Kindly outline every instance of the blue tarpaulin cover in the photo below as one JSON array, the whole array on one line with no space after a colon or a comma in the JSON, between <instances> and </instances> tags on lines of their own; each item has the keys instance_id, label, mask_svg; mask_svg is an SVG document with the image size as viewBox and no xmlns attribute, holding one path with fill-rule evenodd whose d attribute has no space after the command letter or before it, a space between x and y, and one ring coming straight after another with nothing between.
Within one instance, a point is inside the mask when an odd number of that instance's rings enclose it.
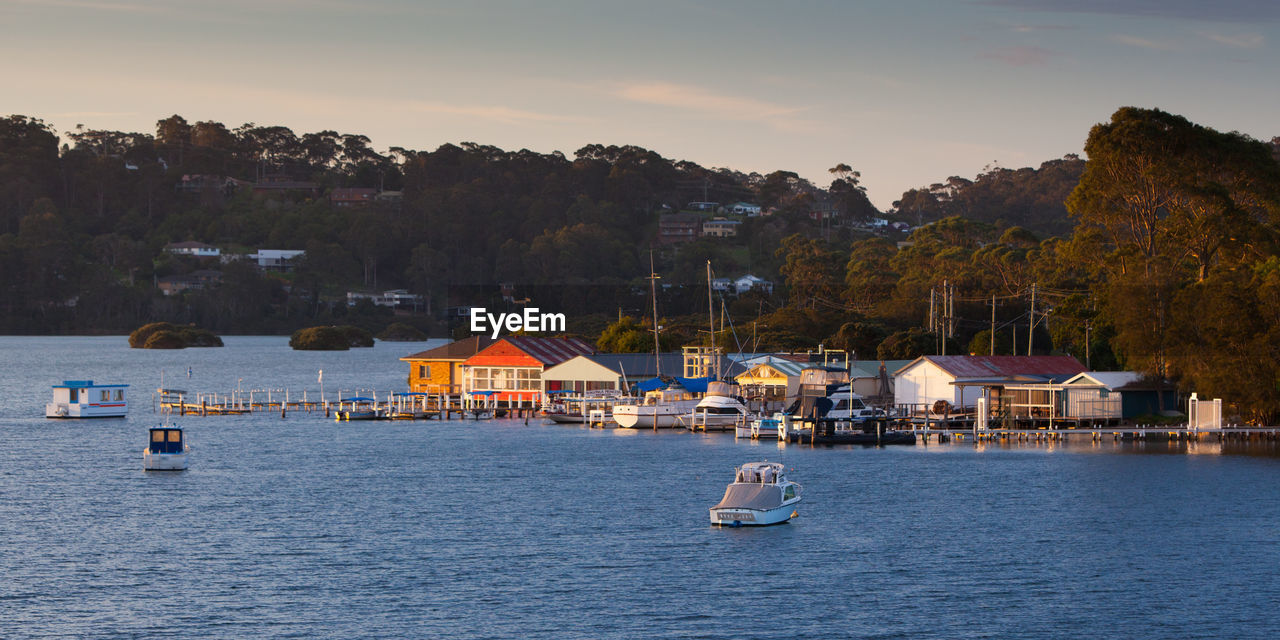
<instances>
[{"instance_id":1,"label":"blue tarpaulin cover","mask_svg":"<svg viewBox=\"0 0 1280 640\"><path fill-rule=\"evenodd\" d=\"M664 388L668 383L658 376L650 379L643 381L633 385L633 388L641 392L646 392Z\"/></svg>"},{"instance_id":2,"label":"blue tarpaulin cover","mask_svg":"<svg viewBox=\"0 0 1280 640\"><path fill-rule=\"evenodd\" d=\"M713 377L697 378L680 378L678 377L674 379L690 392L697 393L704 393L707 391L708 383L714 379ZM671 383L659 377L655 377L633 385L634 388L642 392L646 392L664 388Z\"/></svg>"}]
</instances>

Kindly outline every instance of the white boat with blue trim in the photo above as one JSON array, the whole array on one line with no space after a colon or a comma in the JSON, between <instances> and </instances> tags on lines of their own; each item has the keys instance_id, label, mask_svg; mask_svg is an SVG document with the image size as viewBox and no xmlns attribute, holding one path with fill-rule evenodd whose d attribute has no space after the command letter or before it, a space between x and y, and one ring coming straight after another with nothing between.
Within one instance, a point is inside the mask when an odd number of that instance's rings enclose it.
<instances>
[{"instance_id":1,"label":"white boat with blue trim","mask_svg":"<svg viewBox=\"0 0 1280 640\"><path fill-rule=\"evenodd\" d=\"M96 384L91 380L67 380L58 385L53 385L53 400L46 404L46 418L92 418L125 417L128 409L128 384Z\"/></svg>"},{"instance_id":2,"label":"white boat with blue trim","mask_svg":"<svg viewBox=\"0 0 1280 640\"><path fill-rule=\"evenodd\" d=\"M143 454L144 470L187 470L190 447L186 442L184 432L180 427L170 425L151 428L148 447L144 449Z\"/></svg>"}]
</instances>

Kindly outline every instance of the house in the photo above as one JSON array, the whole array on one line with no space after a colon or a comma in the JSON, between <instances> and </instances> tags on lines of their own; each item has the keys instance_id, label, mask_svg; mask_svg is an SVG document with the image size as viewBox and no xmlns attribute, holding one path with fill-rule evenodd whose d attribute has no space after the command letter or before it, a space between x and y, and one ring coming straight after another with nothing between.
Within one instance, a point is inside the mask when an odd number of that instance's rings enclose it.
<instances>
[{"instance_id":1,"label":"house","mask_svg":"<svg viewBox=\"0 0 1280 640\"><path fill-rule=\"evenodd\" d=\"M879 406L894 403L894 380L893 373L911 363L911 360L852 360L850 368L850 381L853 387L853 391Z\"/></svg>"},{"instance_id":2,"label":"house","mask_svg":"<svg viewBox=\"0 0 1280 640\"><path fill-rule=\"evenodd\" d=\"M1084 366L1072 356L942 356L930 355L917 358L894 373L894 404L918 410L934 407L942 400L948 407L967 408L975 407L978 399L983 397L986 389L1001 389L1008 385L1060 382L1086 370Z\"/></svg>"},{"instance_id":3,"label":"house","mask_svg":"<svg viewBox=\"0 0 1280 640\"><path fill-rule=\"evenodd\" d=\"M1117 417L1125 421L1146 415L1154 415L1179 408L1176 388L1170 381L1161 382L1136 372L1124 371L1099 372L1090 371L1080 373L1063 382L1060 386L1066 395L1063 414L1069 417Z\"/></svg>"},{"instance_id":4,"label":"house","mask_svg":"<svg viewBox=\"0 0 1280 640\"><path fill-rule=\"evenodd\" d=\"M658 370L667 375L674 375L680 372L683 363L681 353L663 353L656 356L650 353L619 353L615 354L590 354L580 355L546 369L542 376L545 391L571 391L579 394L591 391L610 390L630 391L633 385L660 375Z\"/></svg>"},{"instance_id":5,"label":"house","mask_svg":"<svg viewBox=\"0 0 1280 640\"><path fill-rule=\"evenodd\" d=\"M543 394L542 373L545 369L559 364L576 356L595 353L592 345L578 338L535 337L531 336L506 336L482 349L462 363L462 391L473 401L483 398L485 403L491 405L495 403L507 406L540 406Z\"/></svg>"},{"instance_id":6,"label":"house","mask_svg":"<svg viewBox=\"0 0 1280 640\"><path fill-rule=\"evenodd\" d=\"M294 269L296 260L306 253L302 250L286 250L260 249L254 254L250 254L249 258L255 261L261 270L268 271L289 272Z\"/></svg>"},{"instance_id":7,"label":"house","mask_svg":"<svg viewBox=\"0 0 1280 640\"><path fill-rule=\"evenodd\" d=\"M381 295L347 291L347 306L354 306L360 299L370 299L374 305L398 309L409 309L416 310L422 307L424 302L423 296L411 294L406 289L386 290Z\"/></svg>"},{"instance_id":8,"label":"house","mask_svg":"<svg viewBox=\"0 0 1280 640\"><path fill-rule=\"evenodd\" d=\"M733 280L729 278L713 278L711 282L711 289L716 292L725 293L733 291Z\"/></svg>"},{"instance_id":9,"label":"house","mask_svg":"<svg viewBox=\"0 0 1280 640\"><path fill-rule=\"evenodd\" d=\"M664 245L681 243L693 241L699 237L704 218L696 214L681 212L683 213L663 214L659 216L658 237L658 243Z\"/></svg>"},{"instance_id":10,"label":"house","mask_svg":"<svg viewBox=\"0 0 1280 640\"><path fill-rule=\"evenodd\" d=\"M204 243L193 241L185 241L187 242L170 243L164 246L164 251L171 254L189 256L200 258L216 258L220 256L220 250L216 247Z\"/></svg>"},{"instance_id":11,"label":"house","mask_svg":"<svg viewBox=\"0 0 1280 640\"><path fill-rule=\"evenodd\" d=\"M738 202L728 207L729 212L738 215L745 215L749 217L759 216L761 213L761 206L754 204L742 202Z\"/></svg>"},{"instance_id":12,"label":"house","mask_svg":"<svg viewBox=\"0 0 1280 640\"><path fill-rule=\"evenodd\" d=\"M741 225L741 221L735 220L729 220L722 218L714 218L716 219L703 221L701 231L703 237L716 237L720 238L736 236Z\"/></svg>"},{"instance_id":13,"label":"house","mask_svg":"<svg viewBox=\"0 0 1280 640\"><path fill-rule=\"evenodd\" d=\"M168 276L156 280L156 285L165 296L172 296L187 290L198 290L208 288L221 283L222 272L214 270L197 270L188 274Z\"/></svg>"},{"instance_id":14,"label":"house","mask_svg":"<svg viewBox=\"0 0 1280 640\"><path fill-rule=\"evenodd\" d=\"M798 396L799 392L801 372L807 365L807 358L799 358L770 354L743 361L743 365L748 369L734 378L741 387L745 398L757 398L784 406L790 405Z\"/></svg>"},{"instance_id":15,"label":"house","mask_svg":"<svg viewBox=\"0 0 1280 640\"><path fill-rule=\"evenodd\" d=\"M334 206L340 207L365 206L374 201L377 194L377 190L372 188L335 188L330 191L329 196L330 203Z\"/></svg>"},{"instance_id":16,"label":"house","mask_svg":"<svg viewBox=\"0 0 1280 640\"><path fill-rule=\"evenodd\" d=\"M719 202L691 202L686 206L686 210L711 212L715 211L719 206Z\"/></svg>"},{"instance_id":17,"label":"house","mask_svg":"<svg viewBox=\"0 0 1280 640\"><path fill-rule=\"evenodd\" d=\"M749 291L756 290L760 291L766 294L772 294L773 290L773 282L749 274L737 278L734 282L734 289L736 293L740 295Z\"/></svg>"},{"instance_id":18,"label":"house","mask_svg":"<svg viewBox=\"0 0 1280 640\"><path fill-rule=\"evenodd\" d=\"M410 392L461 394L463 377L462 363L496 341L484 336L473 336L431 349L400 358L401 361L408 362L410 366L408 381Z\"/></svg>"},{"instance_id":19,"label":"house","mask_svg":"<svg viewBox=\"0 0 1280 640\"><path fill-rule=\"evenodd\" d=\"M252 189L253 193L263 195L293 193L310 196L318 195L320 187L317 183L306 181L293 180L289 176L279 175L270 175L253 184Z\"/></svg>"}]
</instances>

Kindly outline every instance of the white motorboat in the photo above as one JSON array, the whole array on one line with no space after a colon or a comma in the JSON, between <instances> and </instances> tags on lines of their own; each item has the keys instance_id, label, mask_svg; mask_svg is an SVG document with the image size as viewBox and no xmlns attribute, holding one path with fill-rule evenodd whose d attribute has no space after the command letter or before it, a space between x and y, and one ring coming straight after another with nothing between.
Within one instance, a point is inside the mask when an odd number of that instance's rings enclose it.
<instances>
[{"instance_id":1,"label":"white motorboat","mask_svg":"<svg viewBox=\"0 0 1280 640\"><path fill-rule=\"evenodd\" d=\"M647 392L640 404L618 404L613 406L613 419L621 428L669 428L685 425L699 401L694 395L678 383L674 383L665 388Z\"/></svg>"},{"instance_id":2,"label":"white motorboat","mask_svg":"<svg viewBox=\"0 0 1280 640\"><path fill-rule=\"evenodd\" d=\"M747 463L736 469L735 480L729 484L721 501L710 509L711 524L735 526L757 526L777 524L786 522L798 514L794 508L801 501L801 486L786 479L784 464L764 461Z\"/></svg>"},{"instance_id":3,"label":"white motorboat","mask_svg":"<svg viewBox=\"0 0 1280 640\"><path fill-rule=\"evenodd\" d=\"M883 411L874 408L866 404L862 396L852 391L851 385L845 384L838 387L829 394L828 398L831 402L831 408L823 417L831 419L854 422L860 422L885 415Z\"/></svg>"},{"instance_id":4,"label":"white motorboat","mask_svg":"<svg viewBox=\"0 0 1280 640\"><path fill-rule=\"evenodd\" d=\"M128 409L127 396L128 384L96 384L91 380L67 380L58 385L53 385L54 391L52 401L46 404L46 418L80 418L125 417Z\"/></svg>"},{"instance_id":5,"label":"white motorboat","mask_svg":"<svg viewBox=\"0 0 1280 640\"><path fill-rule=\"evenodd\" d=\"M186 443L184 434L182 429L176 426L151 427L148 447L144 449L143 454L144 470L185 470L188 466L188 459L190 448Z\"/></svg>"},{"instance_id":6,"label":"white motorboat","mask_svg":"<svg viewBox=\"0 0 1280 640\"><path fill-rule=\"evenodd\" d=\"M790 426L790 416L782 413L776 413L770 417L761 416L745 424L740 424L735 427L735 438L763 439L775 439L786 440L786 433Z\"/></svg>"},{"instance_id":7,"label":"white motorboat","mask_svg":"<svg viewBox=\"0 0 1280 640\"><path fill-rule=\"evenodd\" d=\"M737 391L737 385L712 380L708 385L707 392L694 408L690 428L694 430L729 430L741 425L746 425L749 420L749 413Z\"/></svg>"}]
</instances>

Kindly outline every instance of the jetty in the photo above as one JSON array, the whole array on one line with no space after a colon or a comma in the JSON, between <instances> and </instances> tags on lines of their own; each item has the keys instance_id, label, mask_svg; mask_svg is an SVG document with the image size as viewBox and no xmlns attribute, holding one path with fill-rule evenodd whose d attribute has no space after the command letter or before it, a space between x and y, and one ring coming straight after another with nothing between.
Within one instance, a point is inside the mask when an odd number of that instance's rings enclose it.
<instances>
[{"instance_id":1,"label":"jetty","mask_svg":"<svg viewBox=\"0 0 1280 640\"><path fill-rule=\"evenodd\" d=\"M463 394L403 392L380 392L370 389L340 389L335 393L315 393L310 389L298 391L282 388L260 388L244 390L197 392L171 388L158 388L152 394L152 412L164 412L181 416L218 416L260 413L278 413L283 417L290 413L322 414L327 418L351 405L351 398L371 399L370 404L378 409L379 419L409 420L464 417L478 410L492 410L486 398L467 398Z\"/></svg>"}]
</instances>

